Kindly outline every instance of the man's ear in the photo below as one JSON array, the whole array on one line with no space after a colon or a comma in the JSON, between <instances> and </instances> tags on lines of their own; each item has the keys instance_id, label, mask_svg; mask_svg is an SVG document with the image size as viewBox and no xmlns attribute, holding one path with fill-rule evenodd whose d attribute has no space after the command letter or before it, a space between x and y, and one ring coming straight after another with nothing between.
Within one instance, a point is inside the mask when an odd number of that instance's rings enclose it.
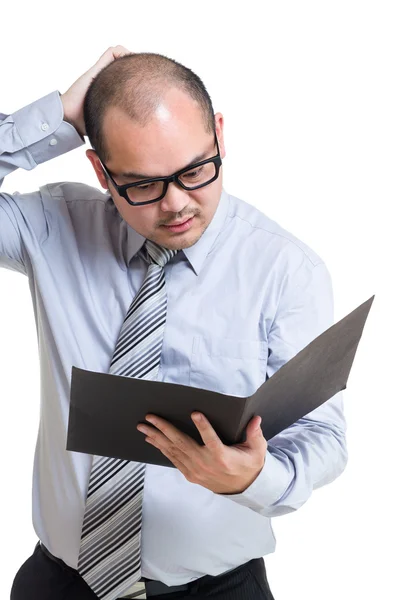
<instances>
[{"instance_id":1,"label":"man's ear","mask_svg":"<svg viewBox=\"0 0 400 600\"><path fill-rule=\"evenodd\" d=\"M221 158L225 158L226 154L226 151L224 141L223 129L224 123L224 119L222 113L218 112L219 113L215 113L214 117L215 121L215 127L219 145L220 153Z\"/></svg>"},{"instance_id":2,"label":"man's ear","mask_svg":"<svg viewBox=\"0 0 400 600\"><path fill-rule=\"evenodd\" d=\"M99 159L95 151L91 149L86 149L86 155L89 160L92 164L100 184L104 189L108 189L107 179L106 179L104 171L99 161Z\"/></svg>"}]
</instances>

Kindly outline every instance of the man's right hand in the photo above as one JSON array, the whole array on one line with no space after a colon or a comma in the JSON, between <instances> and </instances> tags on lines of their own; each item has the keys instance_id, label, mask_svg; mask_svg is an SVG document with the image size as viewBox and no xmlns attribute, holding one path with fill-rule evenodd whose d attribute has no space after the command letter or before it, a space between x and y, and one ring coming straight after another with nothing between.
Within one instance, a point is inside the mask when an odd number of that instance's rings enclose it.
<instances>
[{"instance_id":1,"label":"man's right hand","mask_svg":"<svg viewBox=\"0 0 400 600\"><path fill-rule=\"evenodd\" d=\"M91 68L80 77L65 93L61 95L61 99L64 109L64 120L72 124L82 137L86 134L83 112L84 99L90 84L97 74L107 65L117 58L127 54L133 53L120 45L114 47L110 47Z\"/></svg>"}]
</instances>

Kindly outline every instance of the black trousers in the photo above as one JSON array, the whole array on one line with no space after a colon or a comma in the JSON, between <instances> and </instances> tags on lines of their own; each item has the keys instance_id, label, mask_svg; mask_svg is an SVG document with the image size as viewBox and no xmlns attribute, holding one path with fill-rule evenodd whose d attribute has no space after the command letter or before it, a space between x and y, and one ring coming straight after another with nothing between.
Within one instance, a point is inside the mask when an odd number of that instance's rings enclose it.
<instances>
[{"instance_id":1,"label":"black trousers","mask_svg":"<svg viewBox=\"0 0 400 600\"><path fill-rule=\"evenodd\" d=\"M12 586L10 600L97 600L97 597L78 572L64 563L60 564L49 558L37 544L32 555L22 565L15 576ZM224 575L214 576L207 575L191 582L189 590L164 594L153 596L154 600L199 600L210 598L217 600L274 600L267 579L263 557L252 560Z\"/></svg>"}]
</instances>

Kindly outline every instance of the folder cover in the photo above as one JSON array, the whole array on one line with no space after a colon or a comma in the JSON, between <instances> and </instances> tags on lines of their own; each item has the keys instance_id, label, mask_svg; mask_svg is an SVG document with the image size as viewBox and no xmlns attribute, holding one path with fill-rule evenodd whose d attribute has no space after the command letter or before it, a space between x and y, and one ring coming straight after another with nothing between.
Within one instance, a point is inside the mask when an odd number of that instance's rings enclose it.
<instances>
[{"instance_id":1,"label":"folder cover","mask_svg":"<svg viewBox=\"0 0 400 600\"><path fill-rule=\"evenodd\" d=\"M262 417L261 429L267 441L345 388L366 320L375 295L318 336L270 377L249 397L240 397L173 383L162 382L89 371L72 366L70 406L67 440L67 450L177 468L159 449L145 442L145 435L136 429L139 422L146 423L145 415L150 413L163 417L203 446L203 441L191 418L192 411L203 412L224 444L229 445L245 442L245 427L256 414Z\"/></svg>"}]
</instances>

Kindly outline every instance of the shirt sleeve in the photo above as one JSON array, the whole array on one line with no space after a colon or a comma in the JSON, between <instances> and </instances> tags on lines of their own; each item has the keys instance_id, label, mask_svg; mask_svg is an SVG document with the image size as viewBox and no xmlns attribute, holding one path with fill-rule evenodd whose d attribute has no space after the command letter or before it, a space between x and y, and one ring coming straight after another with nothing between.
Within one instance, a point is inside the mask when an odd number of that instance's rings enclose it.
<instances>
[{"instance_id":1,"label":"shirt sleeve","mask_svg":"<svg viewBox=\"0 0 400 600\"><path fill-rule=\"evenodd\" d=\"M339 392L326 402L269 440L263 468L252 484L241 493L224 496L267 517L275 517L295 511L307 501L313 490L331 482L341 474L347 464L346 423L343 411L343 392ZM330 275L324 263L313 265L305 256L302 265L286 280L276 314L268 334L269 348L270 353L267 365L267 377L271 377L276 371L319 335L333 324L333 293Z\"/></svg>"},{"instance_id":2,"label":"shirt sleeve","mask_svg":"<svg viewBox=\"0 0 400 600\"><path fill-rule=\"evenodd\" d=\"M42 163L83 145L85 141L71 124L63 120L64 114L60 94L57 90L9 115L0 113L0 188L6 176L18 168L30 170ZM48 223L46 219L40 192L39 191L28 194L9 194L0 192L0 266L25 273L25 265L27 253L24 241L29 236L31 253L48 235Z\"/></svg>"},{"instance_id":3,"label":"shirt sleeve","mask_svg":"<svg viewBox=\"0 0 400 600\"><path fill-rule=\"evenodd\" d=\"M64 112L60 94L57 90L9 115L0 113L0 188L6 175L19 168L30 170L42 163L83 145L85 141L71 124L63 120Z\"/></svg>"}]
</instances>

